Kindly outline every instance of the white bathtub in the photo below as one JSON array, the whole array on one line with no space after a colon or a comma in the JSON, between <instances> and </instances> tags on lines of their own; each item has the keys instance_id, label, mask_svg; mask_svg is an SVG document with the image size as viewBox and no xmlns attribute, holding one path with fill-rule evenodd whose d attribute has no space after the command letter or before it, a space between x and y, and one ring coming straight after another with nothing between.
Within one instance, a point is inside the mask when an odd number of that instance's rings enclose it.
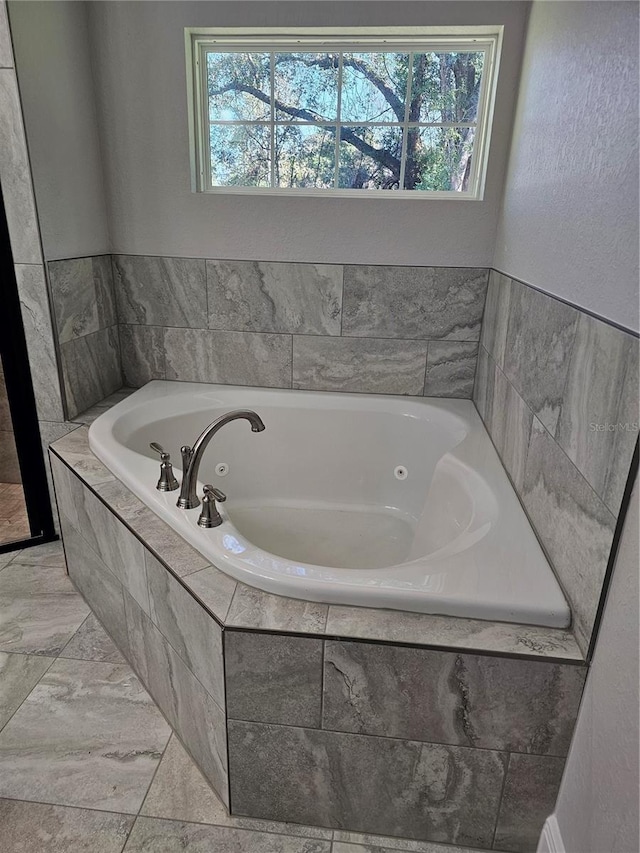
<instances>
[{"instance_id":1,"label":"white bathtub","mask_svg":"<svg viewBox=\"0 0 640 853\"><path fill-rule=\"evenodd\" d=\"M96 419L89 432L91 450L146 504L220 569L241 581L272 593L302 599L567 628L571 613L472 402L468 401L323 393L153 381ZM213 438L202 460L198 489L209 482L227 494L227 502L219 505L225 523L207 531L196 524L200 509L183 511L176 507L178 492L162 493L156 490L160 462L148 445L155 440L171 452L177 477L181 479L179 447L193 444L199 433L220 414L237 408L254 409L265 423L265 431L254 434L244 419L228 424ZM220 462L229 466L225 477L215 473Z\"/></svg>"}]
</instances>

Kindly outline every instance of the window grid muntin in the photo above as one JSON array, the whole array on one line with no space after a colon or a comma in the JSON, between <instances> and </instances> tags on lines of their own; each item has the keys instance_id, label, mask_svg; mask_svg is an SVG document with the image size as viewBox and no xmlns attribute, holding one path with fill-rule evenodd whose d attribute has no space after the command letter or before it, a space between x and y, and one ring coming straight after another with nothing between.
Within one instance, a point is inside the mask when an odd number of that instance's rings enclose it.
<instances>
[{"instance_id":1,"label":"window grid muntin","mask_svg":"<svg viewBox=\"0 0 640 853\"><path fill-rule=\"evenodd\" d=\"M360 40L356 43L346 42L339 37L326 41L296 37L284 42L275 42L267 38L260 38L250 42L227 39L222 42L210 38L195 36L194 41L202 68L199 83L200 122L205 109L207 137L204 141L206 167L201 172L201 184L206 191L264 192L325 194L330 193L345 195L371 197L392 196L402 192L402 197L423 197L480 198L486 174L486 153L490 130L489 115L495 105L488 102L489 85L493 90L495 100L497 58L500 38L499 34L489 34L483 37L471 36L455 39L433 37L416 42L397 42L392 39ZM268 123L257 121L210 122L209 116L208 80L206 55L215 52L255 52L270 53L272 91L271 92L272 136L277 125L336 126L336 140L334 186L330 188L299 188L275 186L275 146L271 145L272 185L267 187L212 185L211 150L208 142L211 125L227 123L247 126ZM413 73L413 53L484 53L482 77L475 123L408 122L410 88L405 104L405 122L341 122L340 115L342 84L342 61L344 53L361 53L365 51L373 53L400 52L410 53L408 77ZM341 126L358 127L402 127L402 142L401 171L406 167L406 142L408 129L431 127L476 128L472 145L471 168L468 191L446 190L405 190L402 181L397 190L377 189L363 190L339 187L339 158L340 130ZM275 120L274 75L275 53L294 53L308 52L339 53L338 121Z\"/></svg>"}]
</instances>

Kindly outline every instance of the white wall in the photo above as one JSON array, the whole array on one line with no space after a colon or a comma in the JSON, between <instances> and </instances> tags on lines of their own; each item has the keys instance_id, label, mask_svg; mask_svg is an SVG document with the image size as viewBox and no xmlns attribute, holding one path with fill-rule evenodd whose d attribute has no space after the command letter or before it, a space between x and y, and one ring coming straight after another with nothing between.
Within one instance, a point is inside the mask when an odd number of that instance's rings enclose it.
<instances>
[{"instance_id":1,"label":"white wall","mask_svg":"<svg viewBox=\"0 0 640 853\"><path fill-rule=\"evenodd\" d=\"M624 529L592 666L589 675L557 803L555 815L566 853L636 853L640 848L638 821L639 774L638 675L639 660L638 589L639 543L639 491L636 483Z\"/></svg>"},{"instance_id":2,"label":"white wall","mask_svg":"<svg viewBox=\"0 0 640 853\"><path fill-rule=\"evenodd\" d=\"M110 251L89 49L86 4L56 0L56 2L10 2L9 11L14 49L45 257L51 259L103 253Z\"/></svg>"},{"instance_id":3,"label":"white wall","mask_svg":"<svg viewBox=\"0 0 640 853\"><path fill-rule=\"evenodd\" d=\"M483 266L491 261L515 99L528 3L478 2L192 2L100 2L90 4L90 18L113 250L122 253L226 258ZM184 39L185 26L421 25L450 23L505 24L505 39L486 197L483 202L382 199L309 199L193 194L190 185Z\"/></svg>"},{"instance_id":4,"label":"white wall","mask_svg":"<svg viewBox=\"0 0 640 853\"><path fill-rule=\"evenodd\" d=\"M638 8L635 2L538 2L531 9L503 208L498 229L493 267L637 331L638 321Z\"/></svg>"}]
</instances>

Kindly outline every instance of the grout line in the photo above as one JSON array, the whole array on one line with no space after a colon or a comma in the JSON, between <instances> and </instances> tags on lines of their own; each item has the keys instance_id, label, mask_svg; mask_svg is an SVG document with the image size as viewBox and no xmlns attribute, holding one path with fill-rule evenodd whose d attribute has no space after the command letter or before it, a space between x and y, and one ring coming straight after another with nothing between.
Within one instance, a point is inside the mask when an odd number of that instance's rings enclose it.
<instances>
[{"instance_id":1,"label":"grout line","mask_svg":"<svg viewBox=\"0 0 640 853\"><path fill-rule=\"evenodd\" d=\"M0 727L0 731L3 731L12 720L42 680L57 661L57 657L53 657L50 664L42 674L38 680L9 717ZM41 655L24 655L26 656L43 658L49 656ZM15 655L19 653L11 653Z\"/></svg>"},{"instance_id":2,"label":"grout line","mask_svg":"<svg viewBox=\"0 0 640 853\"><path fill-rule=\"evenodd\" d=\"M511 753L507 753L507 762L501 787L500 795L496 812L496 818L491 843L491 848L493 851L499 822L504 794L511 761Z\"/></svg>"},{"instance_id":3,"label":"grout line","mask_svg":"<svg viewBox=\"0 0 640 853\"><path fill-rule=\"evenodd\" d=\"M171 731L164 747L162 750L160 758L150 780L137 812L137 817L141 813L157 775L174 733L171 726ZM155 706L158 707L156 702L149 692L149 695L154 703ZM143 685L143 686L148 693L147 687ZM140 682L142 684L141 679Z\"/></svg>"}]
</instances>

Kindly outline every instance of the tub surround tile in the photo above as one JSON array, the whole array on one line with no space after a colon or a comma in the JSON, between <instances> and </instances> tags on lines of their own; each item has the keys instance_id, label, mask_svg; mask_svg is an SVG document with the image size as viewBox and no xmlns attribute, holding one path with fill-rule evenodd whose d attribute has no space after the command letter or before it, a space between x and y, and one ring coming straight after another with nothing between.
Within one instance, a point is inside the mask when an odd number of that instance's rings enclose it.
<instances>
[{"instance_id":1,"label":"tub surround tile","mask_svg":"<svg viewBox=\"0 0 640 853\"><path fill-rule=\"evenodd\" d=\"M420 341L335 338L304 336L293 336L293 387L299 389L369 393L385 393L419 395L423 392L426 366L427 344Z\"/></svg>"},{"instance_id":2,"label":"tub surround tile","mask_svg":"<svg viewBox=\"0 0 640 853\"><path fill-rule=\"evenodd\" d=\"M579 319L569 367L567 380L556 438L558 442L612 512L618 514L638 433L638 341L635 337L583 313Z\"/></svg>"},{"instance_id":3,"label":"tub surround tile","mask_svg":"<svg viewBox=\"0 0 640 853\"><path fill-rule=\"evenodd\" d=\"M344 276L343 315L342 334L368 337L470 341L479 341L481 322L487 285L488 271L484 269L421 267L346 266Z\"/></svg>"},{"instance_id":4,"label":"tub surround tile","mask_svg":"<svg viewBox=\"0 0 640 853\"><path fill-rule=\"evenodd\" d=\"M119 329L123 379L126 385L137 388L155 379L165 379L164 329L156 326L128 325L120 325Z\"/></svg>"},{"instance_id":5,"label":"tub surround tile","mask_svg":"<svg viewBox=\"0 0 640 853\"><path fill-rule=\"evenodd\" d=\"M224 261L208 260L207 265L209 328L242 331L328 335L340 335L343 269L341 265L242 261Z\"/></svg>"},{"instance_id":6,"label":"tub surround tile","mask_svg":"<svg viewBox=\"0 0 640 853\"><path fill-rule=\"evenodd\" d=\"M504 373L539 419L554 436L562 405L570 357L579 318L578 310L529 287L516 286L511 288L509 324L505 347L504 362Z\"/></svg>"},{"instance_id":7,"label":"tub surround tile","mask_svg":"<svg viewBox=\"0 0 640 853\"><path fill-rule=\"evenodd\" d=\"M253 587L238 583L226 620L227 627L252 628L267 630L294 631L302 633L323 634L329 605L273 595Z\"/></svg>"},{"instance_id":8,"label":"tub surround tile","mask_svg":"<svg viewBox=\"0 0 640 853\"><path fill-rule=\"evenodd\" d=\"M38 418L54 422L62 422L65 418L62 401L62 394L55 349L54 338L43 266L24 264L16 264L15 271L27 348Z\"/></svg>"},{"instance_id":9,"label":"tub surround tile","mask_svg":"<svg viewBox=\"0 0 640 853\"><path fill-rule=\"evenodd\" d=\"M5 0L0 1L0 68L13 68L13 53Z\"/></svg>"},{"instance_id":10,"label":"tub surround tile","mask_svg":"<svg viewBox=\"0 0 640 853\"><path fill-rule=\"evenodd\" d=\"M478 343L445 341L441 342L431 341L428 345L426 377L424 388L424 396L472 398L478 351Z\"/></svg>"},{"instance_id":11,"label":"tub surround tile","mask_svg":"<svg viewBox=\"0 0 640 853\"><path fill-rule=\"evenodd\" d=\"M5 771L0 779L0 795L6 797L132 813L138 812L170 734L171 730L127 665L59 659L49 669L0 734L0 755ZM95 719L100 719L100 727L95 726Z\"/></svg>"},{"instance_id":12,"label":"tub surround tile","mask_svg":"<svg viewBox=\"0 0 640 853\"><path fill-rule=\"evenodd\" d=\"M93 406L75 416L74 424L90 425L98 417L111 408L117 403L131 395L137 389L130 387L124 387L117 390Z\"/></svg>"},{"instance_id":13,"label":"tub surround tile","mask_svg":"<svg viewBox=\"0 0 640 853\"><path fill-rule=\"evenodd\" d=\"M538 657L549 660L582 662L584 658L570 630L506 623L493 623L485 621L389 610L335 605L330 605L326 627L326 636L352 638L414 644L421 646L446 646L472 652L490 650L500 654Z\"/></svg>"},{"instance_id":14,"label":"tub surround tile","mask_svg":"<svg viewBox=\"0 0 640 853\"><path fill-rule=\"evenodd\" d=\"M226 827L211 826L145 817L138 817L125 847L124 853L141 853L152 850L156 853L181 853L185 850L195 853L241 853L246 850L255 853L330 853L331 841L312 839Z\"/></svg>"},{"instance_id":15,"label":"tub surround tile","mask_svg":"<svg viewBox=\"0 0 640 853\"><path fill-rule=\"evenodd\" d=\"M120 583L63 515L60 520L67 554L69 575L76 588L115 642L117 647L123 654L128 655L128 634L124 609L124 591Z\"/></svg>"},{"instance_id":16,"label":"tub surround tile","mask_svg":"<svg viewBox=\"0 0 640 853\"><path fill-rule=\"evenodd\" d=\"M221 708L225 708L225 687L221 629L211 617L193 597L152 554L146 552L145 559L149 589L150 611L151 618L159 630Z\"/></svg>"},{"instance_id":17,"label":"tub surround tile","mask_svg":"<svg viewBox=\"0 0 640 853\"><path fill-rule=\"evenodd\" d=\"M110 254L66 260L48 262L49 278L56 320L59 342L63 343L115 325L117 321L115 309L111 260Z\"/></svg>"},{"instance_id":18,"label":"tub surround tile","mask_svg":"<svg viewBox=\"0 0 640 853\"><path fill-rule=\"evenodd\" d=\"M166 378L170 380L287 388L291 388L291 337L287 335L242 332L168 328L165 333Z\"/></svg>"},{"instance_id":19,"label":"tub surround tile","mask_svg":"<svg viewBox=\"0 0 640 853\"><path fill-rule=\"evenodd\" d=\"M323 642L318 639L259 634L227 630L225 634L225 660L228 716L235 719L316 728L321 726Z\"/></svg>"},{"instance_id":20,"label":"tub surround tile","mask_svg":"<svg viewBox=\"0 0 640 853\"><path fill-rule=\"evenodd\" d=\"M63 658L102 661L117 663L126 663L122 655L109 636L102 627L95 615L91 613L76 632L61 652L59 656Z\"/></svg>"},{"instance_id":21,"label":"tub surround tile","mask_svg":"<svg viewBox=\"0 0 640 853\"><path fill-rule=\"evenodd\" d=\"M614 517L537 418L534 417L527 457L522 496L525 508L572 604L576 639L585 652L592 631L616 523Z\"/></svg>"},{"instance_id":22,"label":"tub surround tile","mask_svg":"<svg viewBox=\"0 0 640 853\"><path fill-rule=\"evenodd\" d=\"M584 667L470 655L370 644L326 641L324 664L323 729L497 750L541 754L565 755L570 743L586 673Z\"/></svg>"},{"instance_id":23,"label":"tub surround tile","mask_svg":"<svg viewBox=\"0 0 640 853\"><path fill-rule=\"evenodd\" d=\"M206 328L207 308L205 261L197 259L153 257L124 255L113 255L115 293L119 320L126 323L195 328Z\"/></svg>"},{"instance_id":24,"label":"tub surround tile","mask_svg":"<svg viewBox=\"0 0 640 853\"><path fill-rule=\"evenodd\" d=\"M238 582L213 566L209 566L205 568L187 575L184 582L188 588L217 619L222 622L226 619L232 599Z\"/></svg>"},{"instance_id":25,"label":"tub surround tile","mask_svg":"<svg viewBox=\"0 0 640 853\"><path fill-rule=\"evenodd\" d=\"M234 721L229 720L229 743L231 794L234 808L238 813L342 828L347 825L354 830L464 844L491 845L507 757L496 752L314 730Z\"/></svg>"},{"instance_id":26,"label":"tub surround tile","mask_svg":"<svg viewBox=\"0 0 640 853\"><path fill-rule=\"evenodd\" d=\"M120 853L135 820L134 816L84 809L4 799L0 801L0 848L5 853L24 853L29 850L35 853L106 853Z\"/></svg>"},{"instance_id":27,"label":"tub surround tile","mask_svg":"<svg viewBox=\"0 0 640 853\"><path fill-rule=\"evenodd\" d=\"M125 594L125 608L128 631L129 659L133 667L155 701L190 753L198 758L198 763L207 779L221 799L228 805L227 739L225 714L148 617L143 612L129 595Z\"/></svg>"},{"instance_id":28,"label":"tub surround tile","mask_svg":"<svg viewBox=\"0 0 640 853\"><path fill-rule=\"evenodd\" d=\"M59 457L86 483L93 488L102 484L116 482L116 478L90 450L88 440L88 430L87 426L80 426L55 442L54 453Z\"/></svg>"},{"instance_id":29,"label":"tub surround tile","mask_svg":"<svg viewBox=\"0 0 640 853\"><path fill-rule=\"evenodd\" d=\"M562 759L551 757L512 755L510 759L493 847L496 850L503 850L512 853L532 853L536 850L540 834L545 820L554 810L563 772L564 764Z\"/></svg>"},{"instance_id":30,"label":"tub surround tile","mask_svg":"<svg viewBox=\"0 0 640 853\"><path fill-rule=\"evenodd\" d=\"M58 654L89 613L88 608L62 569L37 566L27 566L15 560L0 573L0 600L3 604L0 620L0 650L7 652L17 652L37 655L54 656Z\"/></svg>"},{"instance_id":31,"label":"tub surround tile","mask_svg":"<svg viewBox=\"0 0 640 853\"><path fill-rule=\"evenodd\" d=\"M71 420L80 412L96 403L119 388L122 384L118 331L115 325L88 335L65 342L60 346L63 375L69 415Z\"/></svg>"},{"instance_id":32,"label":"tub surround tile","mask_svg":"<svg viewBox=\"0 0 640 853\"><path fill-rule=\"evenodd\" d=\"M0 730L6 724L56 658L34 655L17 654L0 652Z\"/></svg>"},{"instance_id":33,"label":"tub surround tile","mask_svg":"<svg viewBox=\"0 0 640 853\"><path fill-rule=\"evenodd\" d=\"M174 734L168 745L141 810L141 815L167 818L179 821L187 821L296 836L332 840L332 830L317 827L232 816L207 783L197 767Z\"/></svg>"},{"instance_id":34,"label":"tub surround tile","mask_svg":"<svg viewBox=\"0 0 640 853\"><path fill-rule=\"evenodd\" d=\"M482 325L482 331L480 342L500 367L504 367L504 363L510 311L512 280L507 276L492 269L489 274L488 287Z\"/></svg>"},{"instance_id":35,"label":"tub surround tile","mask_svg":"<svg viewBox=\"0 0 640 853\"><path fill-rule=\"evenodd\" d=\"M25 134L23 126L20 99L15 72L11 67L0 71L0 158L0 177L3 187L4 202L14 264L41 264L42 260L38 227Z\"/></svg>"}]
</instances>

